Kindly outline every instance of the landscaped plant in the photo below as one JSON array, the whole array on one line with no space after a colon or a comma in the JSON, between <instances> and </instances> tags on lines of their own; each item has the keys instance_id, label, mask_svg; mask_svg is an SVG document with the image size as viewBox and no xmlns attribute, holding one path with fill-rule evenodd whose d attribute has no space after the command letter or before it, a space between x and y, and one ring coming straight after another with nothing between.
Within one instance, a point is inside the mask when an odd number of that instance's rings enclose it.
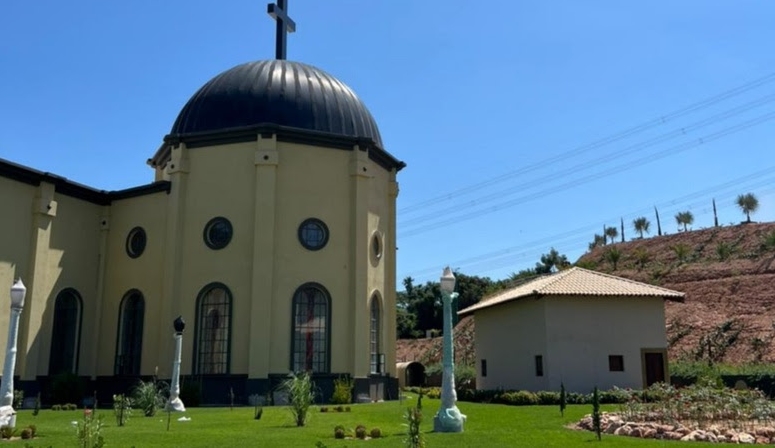
<instances>
[{"instance_id":1,"label":"landscaped plant","mask_svg":"<svg viewBox=\"0 0 775 448\"><path fill-rule=\"evenodd\" d=\"M355 437L359 439L365 439L366 435L366 427L360 424L356 426L355 431Z\"/></svg>"},{"instance_id":2,"label":"landscaped plant","mask_svg":"<svg viewBox=\"0 0 775 448\"><path fill-rule=\"evenodd\" d=\"M686 261L689 255L690 251L690 247L682 242L671 247L677 258L680 263L682 263Z\"/></svg>"},{"instance_id":3,"label":"landscaped plant","mask_svg":"<svg viewBox=\"0 0 775 448\"><path fill-rule=\"evenodd\" d=\"M688 232L688 225L690 225L694 222L694 218L693 214L689 211L683 211L685 212L680 212L675 215L675 218L678 225L683 225L683 230Z\"/></svg>"},{"instance_id":4,"label":"landscaped plant","mask_svg":"<svg viewBox=\"0 0 775 448\"><path fill-rule=\"evenodd\" d=\"M559 403L560 408L561 416L564 416L564 412L566 408L567 402L566 390L564 385L565 384L561 382L560 395L560 405Z\"/></svg>"},{"instance_id":5,"label":"landscaped plant","mask_svg":"<svg viewBox=\"0 0 775 448\"><path fill-rule=\"evenodd\" d=\"M592 405L593 407L592 417L594 430L598 439L601 440L601 423L600 402L599 395L597 386L593 391Z\"/></svg>"},{"instance_id":6,"label":"landscaped plant","mask_svg":"<svg viewBox=\"0 0 775 448\"><path fill-rule=\"evenodd\" d=\"M37 416L39 414L41 406L41 396L40 392L39 392L36 397L34 407L32 414L33 416Z\"/></svg>"},{"instance_id":7,"label":"landscaped plant","mask_svg":"<svg viewBox=\"0 0 775 448\"><path fill-rule=\"evenodd\" d=\"M288 393L289 404L289 408L293 416L294 421L297 426L304 426L307 420L308 412L314 401L314 384L311 379L309 373L305 372L297 375L292 373L281 383L280 388Z\"/></svg>"},{"instance_id":8,"label":"landscaped plant","mask_svg":"<svg viewBox=\"0 0 775 448\"><path fill-rule=\"evenodd\" d=\"M21 440L22 439L27 440L32 438L32 430L29 428L24 428L20 433Z\"/></svg>"},{"instance_id":9,"label":"landscaped plant","mask_svg":"<svg viewBox=\"0 0 775 448\"><path fill-rule=\"evenodd\" d=\"M334 390L331 399L331 403L336 404L348 404L352 402L352 392L354 385L353 380L345 377L341 377L334 380Z\"/></svg>"},{"instance_id":10,"label":"landscaped plant","mask_svg":"<svg viewBox=\"0 0 775 448\"><path fill-rule=\"evenodd\" d=\"M132 406L131 399L127 397L122 394L113 395L113 405L114 413L116 420L117 426L124 426L131 414Z\"/></svg>"},{"instance_id":11,"label":"landscaped plant","mask_svg":"<svg viewBox=\"0 0 775 448\"><path fill-rule=\"evenodd\" d=\"M14 390L13 393L13 408L17 409L21 409L23 407L24 395L24 391L22 390Z\"/></svg>"},{"instance_id":12,"label":"landscaped plant","mask_svg":"<svg viewBox=\"0 0 775 448\"><path fill-rule=\"evenodd\" d=\"M759 204L758 199L751 193L738 195L736 203L740 208L742 212L746 215L746 222L751 223L750 214L758 210Z\"/></svg>"},{"instance_id":13,"label":"landscaped plant","mask_svg":"<svg viewBox=\"0 0 775 448\"><path fill-rule=\"evenodd\" d=\"M419 407L410 408L407 409L405 416L407 429L407 437L405 440L405 445L409 448L425 448L425 442L424 437L420 429L420 427L422 420L422 413Z\"/></svg>"},{"instance_id":14,"label":"landscaped plant","mask_svg":"<svg viewBox=\"0 0 775 448\"><path fill-rule=\"evenodd\" d=\"M382 437L382 433L380 429L378 428L372 428L370 432L370 437L373 438L380 438Z\"/></svg>"},{"instance_id":15,"label":"landscaped plant","mask_svg":"<svg viewBox=\"0 0 775 448\"><path fill-rule=\"evenodd\" d=\"M611 264L613 270L616 271L618 263L621 257L621 251L614 247L613 247L605 251L604 256L605 260Z\"/></svg>"},{"instance_id":16,"label":"landscaped plant","mask_svg":"<svg viewBox=\"0 0 775 448\"><path fill-rule=\"evenodd\" d=\"M77 423L77 430L78 446L81 448L102 448L105 444L104 439L101 433L103 427L102 416L95 417L90 414L84 414L83 420Z\"/></svg>"},{"instance_id":17,"label":"landscaped plant","mask_svg":"<svg viewBox=\"0 0 775 448\"><path fill-rule=\"evenodd\" d=\"M726 261L731 255L733 250L731 245L726 242L722 241L717 244L716 249L716 253L720 261Z\"/></svg>"},{"instance_id":18,"label":"landscaped plant","mask_svg":"<svg viewBox=\"0 0 775 448\"><path fill-rule=\"evenodd\" d=\"M16 428L14 428L10 426L5 425L1 427L0 428L0 437L3 439L9 439L13 437L14 436L16 432Z\"/></svg>"},{"instance_id":19,"label":"landscaped plant","mask_svg":"<svg viewBox=\"0 0 775 448\"><path fill-rule=\"evenodd\" d=\"M345 428L341 425L337 425L334 429L334 437L337 439L344 439L346 435Z\"/></svg>"},{"instance_id":20,"label":"landscaped plant","mask_svg":"<svg viewBox=\"0 0 775 448\"><path fill-rule=\"evenodd\" d=\"M158 382L155 378L151 381L139 381L133 391L132 400L135 405L142 410L146 417L154 416L158 410L164 407L168 393L168 386L163 382Z\"/></svg>"},{"instance_id":21,"label":"landscaped plant","mask_svg":"<svg viewBox=\"0 0 775 448\"><path fill-rule=\"evenodd\" d=\"M639 233L641 240L645 231L645 233L649 233L650 221L645 217L641 216L633 220L633 226L635 230Z\"/></svg>"}]
</instances>

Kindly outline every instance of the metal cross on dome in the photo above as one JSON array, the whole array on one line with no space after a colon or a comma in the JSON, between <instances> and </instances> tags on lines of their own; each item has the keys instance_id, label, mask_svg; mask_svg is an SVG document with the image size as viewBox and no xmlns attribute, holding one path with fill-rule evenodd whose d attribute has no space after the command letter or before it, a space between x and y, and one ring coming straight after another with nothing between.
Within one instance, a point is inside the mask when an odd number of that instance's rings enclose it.
<instances>
[{"instance_id":1,"label":"metal cross on dome","mask_svg":"<svg viewBox=\"0 0 775 448\"><path fill-rule=\"evenodd\" d=\"M286 59L286 55L287 33L291 33L295 32L296 27L295 23L287 14L288 9L287 0L277 0L277 3L271 3L267 5L267 12L276 22L276 59Z\"/></svg>"}]
</instances>

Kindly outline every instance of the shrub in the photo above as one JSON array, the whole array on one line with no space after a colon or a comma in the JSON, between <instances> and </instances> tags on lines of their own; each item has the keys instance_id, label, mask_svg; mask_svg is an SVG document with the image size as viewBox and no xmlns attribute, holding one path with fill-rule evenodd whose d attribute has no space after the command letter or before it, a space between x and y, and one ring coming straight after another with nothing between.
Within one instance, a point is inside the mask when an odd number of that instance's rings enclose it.
<instances>
[{"instance_id":1,"label":"shrub","mask_svg":"<svg viewBox=\"0 0 775 448\"><path fill-rule=\"evenodd\" d=\"M314 385L308 373L305 372L298 375L291 373L288 378L281 383L280 388L288 393L290 407L289 407L294 419L295 424L300 427L305 425L309 409L314 401Z\"/></svg>"},{"instance_id":2,"label":"shrub","mask_svg":"<svg viewBox=\"0 0 775 448\"><path fill-rule=\"evenodd\" d=\"M376 439L376 438L380 438L382 437L382 433L380 429L378 428L372 428L370 432L370 437Z\"/></svg>"},{"instance_id":3,"label":"shrub","mask_svg":"<svg viewBox=\"0 0 775 448\"><path fill-rule=\"evenodd\" d=\"M40 392L39 392L36 397L34 407L32 414L33 416L37 416L39 414L41 406L41 396Z\"/></svg>"},{"instance_id":4,"label":"shrub","mask_svg":"<svg viewBox=\"0 0 775 448\"><path fill-rule=\"evenodd\" d=\"M52 411L58 411L62 410L62 406L58 404L53 404L51 408Z\"/></svg>"},{"instance_id":5,"label":"shrub","mask_svg":"<svg viewBox=\"0 0 775 448\"><path fill-rule=\"evenodd\" d=\"M329 409L327 408L329 407L324 406L320 408L320 411L324 413L327 413Z\"/></svg>"},{"instance_id":6,"label":"shrub","mask_svg":"<svg viewBox=\"0 0 775 448\"><path fill-rule=\"evenodd\" d=\"M16 429L6 425L0 427L0 437L3 439L8 439L12 438L15 434L16 433Z\"/></svg>"},{"instance_id":7,"label":"shrub","mask_svg":"<svg viewBox=\"0 0 775 448\"><path fill-rule=\"evenodd\" d=\"M605 404L617 404L626 403L630 399L632 394L623 389L615 387L613 389L606 391L599 391L599 399L600 403Z\"/></svg>"},{"instance_id":8,"label":"shrub","mask_svg":"<svg viewBox=\"0 0 775 448\"><path fill-rule=\"evenodd\" d=\"M134 402L143 412L146 417L154 416L159 409L164 407L168 388L165 382L158 382L154 379L147 382L139 380L133 391L132 397Z\"/></svg>"},{"instance_id":9,"label":"shrub","mask_svg":"<svg viewBox=\"0 0 775 448\"><path fill-rule=\"evenodd\" d=\"M358 425L355 429L355 437L359 439L365 439L366 435L366 427L362 425Z\"/></svg>"},{"instance_id":10,"label":"shrub","mask_svg":"<svg viewBox=\"0 0 775 448\"><path fill-rule=\"evenodd\" d=\"M26 428L22 430L20 434L21 439L27 440L32 438L32 431L28 428Z\"/></svg>"},{"instance_id":11,"label":"shrub","mask_svg":"<svg viewBox=\"0 0 775 448\"><path fill-rule=\"evenodd\" d=\"M24 395L24 391L22 390L14 390L13 393L13 401L12 405L14 409L20 409L23 407Z\"/></svg>"},{"instance_id":12,"label":"shrub","mask_svg":"<svg viewBox=\"0 0 775 448\"><path fill-rule=\"evenodd\" d=\"M263 407L261 406L256 406L255 410L254 411L254 419L256 420L260 420L262 416L263 412Z\"/></svg>"},{"instance_id":13,"label":"shrub","mask_svg":"<svg viewBox=\"0 0 775 448\"><path fill-rule=\"evenodd\" d=\"M345 432L345 428L341 425L337 425L334 429L334 437L337 439L344 439L346 434Z\"/></svg>"},{"instance_id":14,"label":"shrub","mask_svg":"<svg viewBox=\"0 0 775 448\"><path fill-rule=\"evenodd\" d=\"M78 446L82 448L102 448L105 444L101 431L103 427L102 416L96 417L96 418L91 415L86 415L85 413L83 420L77 424L77 437L79 441Z\"/></svg>"},{"instance_id":15,"label":"shrub","mask_svg":"<svg viewBox=\"0 0 775 448\"><path fill-rule=\"evenodd\" d=\"M122 394L113 395L113 405L114 413L116 420L117 426L124 426L124 425L130 416L132 408L131 403L131 399L127 397Z\"/></svg>"},{"instance_id":16,"label":"shrub","mask_svg":"<svg viewBox=\"0 0 775 448\"><path fill-rule=\"evenodd\" d=\"M533 393L528 391L518 391L514 392L507 392L500 395L500 402L504 404L515 405L533 405L538 404L538 400L537 395Z\"/></svg>"},{"instance_id":17,"label":"shrub","mask_svg":"<svg viewBox=\"0 0 775 448\"><path fill-rule=\"evenodd\" d=\"M353 380L349 378L341 377L334 380L334 390L330 401L334 404L348 404L352 402L352 392L354 385Z\"/></svg>"},{"instance_id":18,"label":"shrub","mask_svg":"<svg viewBox=\"0 0 775 448\"><path fill-rule=\"evenodd\" d=\"M593 411L592 413L593 427L598 439L601 440L601 422L600 403L598 389L596 386L593 391L592 401Z\"/></svg>"},{"instance_id":19,"label":"shrub","mask_svg":"<svg viewBox=\"0 0 775 448\"><path fill-rule=\"evenodd\" d=\"M559 401L561 416L564 416L564 410L566 409L567 401L567 396L566 391L564 385L565 384L561 382L561 387Z\"/></svg>"},{"instance_id":20,"label":"shrub","mask_svg":"<svg viewBox=\"0 0 775 448\"><path fill-rule=\"evenodd\" d=\"M405 419L407 420L407 438L405 439L405 443L408 448L425 448L425 442L420 427L422 420L422 413L420 409L415 407L416 408L408 408L405 415Z\"/></svg>"},{"instance_id":21,"label":"shrub","mask_svg":"<svg viewBox=\"0 0 775 448\"><path fill-rule=\"evenodd\" d=\"M344 407L340 405L341 406L337 406L333 409L337 412L342 412L344 411Z\"/></svg>"},{"instance_id":22,"label":"shrub","mask_svg":"<svg viewBox=\"0 0 775 448\"><path fill-rule=\"evenodd\" d=\"M347 406L344 408L345 412L351 412L351 407L349 406Z\"/></svg>"},{"instance_id":23,"label":"shrub","mask_svg":"<svg viewBox=\"0 0 775 448\"><path fill-rule=\"evenodd\" d=\"M37 429L36 425L28 425L28 429L30 429L32 437L35 437L37 433Z\"/></svg>"},{"instance_id":24,"label":"shrub","mask_svg":"<svg viewBox=\"0 0 775 448\"><path fill-rule=\"evenodd\" d=\"M539 405L557 405L560 401L560 397L561 393L552 391L539 391L535 393Z\"/></svg>"}]
</instances>

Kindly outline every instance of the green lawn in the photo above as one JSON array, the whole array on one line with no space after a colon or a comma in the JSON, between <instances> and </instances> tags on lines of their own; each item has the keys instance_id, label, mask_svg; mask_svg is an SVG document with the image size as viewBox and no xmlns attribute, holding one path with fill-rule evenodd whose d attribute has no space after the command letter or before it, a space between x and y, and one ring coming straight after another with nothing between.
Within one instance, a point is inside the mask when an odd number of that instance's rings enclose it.
<instances>
[{"instance_id":1,"label":"green lawn","mask_svg":"<svg viewBox=\"0 0 775 448\"><path fill-rule=\"evenodd\" d=\"M113 410L97 410L104 420L103 436L108 447L194 447L247 446L288 448L303 447L314 448L317 441L321 441L329 448L366 446L371 448L404 446L403 410L415 402L411 400L403 403L393 402L353 405L351 413L321 412L316 407L310 415L308 426L301 428L293 427L290 412L284 407L265 407L262 420L253 420L253 408L191 408L184 414L192 420L184 422L176 421L183 414L173 414L170 430L166 430L167 416L164 412L154 417L142 417L137 410L124 427L116 427ZM458 403L460 410L468 416L464 434L432 434L432 419L439 406L439 400L423 399L424 420L422 426L428 448L483 447L588 447L598 445L593 433L566 429L565 425L578 419L591 411L591 406L569 406L563 419L557 406L539 406L523 407L462 402ZM71 422L81 419L84 411L59 411L43 410L34 418L30 410L19 411L16 424L19 429L29 424L36 424L39 436L29 445L35 447L78 447L75 428ZM337 425L353 428L361 423L368 428L380 427L384 438L367 441L355 440L337 440L333 438L333 428ZM682 446L698 444L683 442L670 442L604 435L601 445L612 446ZM26 441L18 440L9 444L23 447Z\"/></svg>"}]
</instances>

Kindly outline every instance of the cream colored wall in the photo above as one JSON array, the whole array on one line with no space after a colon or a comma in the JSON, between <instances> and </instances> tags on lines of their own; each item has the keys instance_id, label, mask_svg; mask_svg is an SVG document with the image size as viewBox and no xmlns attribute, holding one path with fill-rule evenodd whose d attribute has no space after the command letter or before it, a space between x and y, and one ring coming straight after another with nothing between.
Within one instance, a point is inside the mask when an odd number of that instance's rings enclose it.
<instances>
[{"instance_id":1,"label":"cream colored wall","mask_svg":"<svg viewBox=\"0 0 775 448\"><path fill-rule=\"evenodd\" d=\"M664 306L662 298L614 297L553 297L541 299L546 302L548 359L549 388L558 391L562 381L569 391L589 393L595 385L601 389L609 389L615 386L620 387L641 388L643 384L641 361L641 348L666 348ZM608 355L624 355L624 372L609 372Z\"/></svg>"},{"instance_id":2,"label":"cream colored wall","mask_svg":"<svg viewBox=\"0 0 775 448\"><path fill-rule=\"evenodd\" d=\"M475 323L476 329L475 348L477 363L477 387L481 389L512 389L545 390L548 385L548 375L552 373L547 363L547 354L545 349L547 336L545 301L540 300L526 299L508 303L500 306L482 309L475 313ZM535 370L535 358L538 354L544 357L544 377L537 377ZM487 360L487 377L482 376L481 359Z\"/></svg>"},{"instance_id":3,"label":"cream colored wall","mask_svg":"<svg viewBox=\"0 0 775 448\"><path fill-rule=\"evenodd\" d=\"M31 212L36 191L36 187L9 179L0 177L0 206L9 215L13 213L13 217L7 216L0 221L0 329L7 329L9 324L9 313L7 312L10 302L9 292L15 278L20 277L27 287L31 288L30 269L30 260L33 231L33 216ZM0 342L0 359L5 359L6 342ZM7 332L0 331L0 341L5 341ZM31 302L28 295L27 301Z\"/></svg>"},{"instance_id":4,"label":"cream colored wall","mask_svg":"<svg viewBox=\"0 0 775 448\"><path fill-rule=\"evenodd\" d=\"M141 365L141 375L153 375L158 365L160 374L171 370L170 364L171 352L162 351L164 344L160 344L160 335L172 339L172 319L162 319L162 303L167 299L162 292L163 266L166 236L166 207L169 196L165 193L159 193L114 201L101 218L106 224L102 226L105 242L105 256L104 285L99 326L99 334L103 335L97 345L98 356L93 361L92 371L98 376L113 375L118 335L119 318L121 301L130 290L137 289L142 293L145 303ZM132 229L139 226L145 230L147 242L143 252L138 258L131 258L126 251L127 236ZM167 332L160 332L162 328Z\"/></svg>"}]
</instances>

